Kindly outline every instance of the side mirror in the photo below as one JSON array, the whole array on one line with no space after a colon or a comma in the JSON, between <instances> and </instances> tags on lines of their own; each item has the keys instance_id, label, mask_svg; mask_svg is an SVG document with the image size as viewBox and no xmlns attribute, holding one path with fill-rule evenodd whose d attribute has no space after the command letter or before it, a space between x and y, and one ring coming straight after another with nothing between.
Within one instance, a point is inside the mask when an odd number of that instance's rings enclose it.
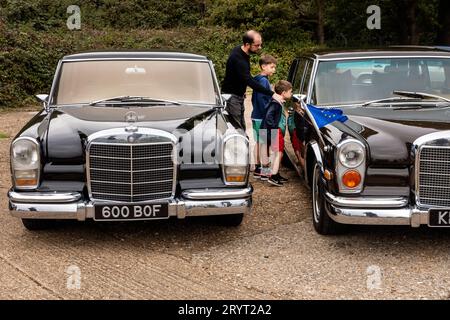
<instances>
[{"instance_id":1,"label":"side mirror","mask_svg":"<svg viewBox=\"0 0 450 320\"><path fill-rule=\"evenodd\" d=\"M293 100L296 102L301 102L306 103L306 98L308 97L304 94L294 94L293 96Z\"/></svg>"},{"instance_id":2,"label":"side mirror","mask_svg":"<svg viewBox=\"0 0 450 320\"><path fill-rule=\"evenodd\" d=\"M45 103L49 102L48 101L48 99L49 95L47 94L40 94L36 95L37 99L42 102Z\"/></svg>"},{"instance_id":3,"label":"side mirror","mask_svg":"<svg viewBox=\"0 0 450 320\"><path fill-rule=\"evenodd\" d=\"M44 109L47 109L48 105L48 101L49 95L47 94L39 94L37 95L36 96L36 97L39 101L43 103Z\"/></svg>"},{"instance_id":4,"label":"side mirror","mask_svg":"<svg viewBox=\"0 0 450 320\"><path fill-rule=\"evenodd\" d=\"M231 94L221 94L222 102L223 107L226 107L227 103L227 101L231 98Z\"/></svg>"}]
</instances>

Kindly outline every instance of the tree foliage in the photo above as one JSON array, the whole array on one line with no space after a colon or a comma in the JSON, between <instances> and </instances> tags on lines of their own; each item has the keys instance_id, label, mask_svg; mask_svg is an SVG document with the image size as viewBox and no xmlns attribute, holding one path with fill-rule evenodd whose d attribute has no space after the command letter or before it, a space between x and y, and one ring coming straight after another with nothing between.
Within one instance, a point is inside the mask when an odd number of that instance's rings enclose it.
<instances>
[{"instance_id":1,"label":"tree foliage","mask_svg":"<svg viewBox=\"0 0 450 320\"><path fill-rule=\"evenodd\" d=\"M89 50L114 49L163 49L193 52L207 55L215 64L219 80L223 77L226 59L230 50L240 42L243 31L251 28L263 32L263 51L279 58L278 71L273 80L286 77L289 64L295 56L306 50L322 44L329 47L365 47L384 46L393 44L450 45L450 3L446 0L284 0L171 0L165 1L151 0L0 0L0 106L16 106L28 103L34 94L48 91L57 61L65 54ZM66 26L68 16L67 7L74 4L81 8L82 30L70 32ZM370 30L365 26L369 15L366 11L369 5L378 5L381 10L381 30ZM253 57L253 73L258 72L257 57Z\"/></svg>"}]
</instances>

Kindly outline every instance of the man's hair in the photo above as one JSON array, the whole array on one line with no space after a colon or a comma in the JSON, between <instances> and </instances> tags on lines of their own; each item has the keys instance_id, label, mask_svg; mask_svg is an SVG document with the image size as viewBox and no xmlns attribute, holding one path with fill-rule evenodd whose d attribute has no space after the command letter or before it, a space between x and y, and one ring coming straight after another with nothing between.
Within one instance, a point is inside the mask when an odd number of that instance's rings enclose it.
<instances>
[{"instance_id":1,"label":"man's hair","mask_svg":"<svg viewBox=\"0 0 450 320\"><path fill-rule=\"evenodd\" d=\"M280 80L275 84L275 88L274 88L276 93L279 94L280 94L285 91L292 89L292 84L288 81L284 80Z\"/></svg>"},{"instance_id":2,"label":"man's hair","mask_svg":"<svg viewBox=\"0 0 450 320\"><path fill-rule=\"evenodd\" d=\"M271 64L277 64L277 59L270 55L264 55L260 58L259 63L260 66Z\"/></svg>"},{"instance_id":3,"label":"man's hair","mask_svg":"<svg viewBox=\"0 0 450 320\"><path fill-rule=\"evenodd\" d=\"M253 44L255 36L256 34L260 35L260 33L254 30L248 30L243 36L243 44Z\"/></svg>"}]
</instances>

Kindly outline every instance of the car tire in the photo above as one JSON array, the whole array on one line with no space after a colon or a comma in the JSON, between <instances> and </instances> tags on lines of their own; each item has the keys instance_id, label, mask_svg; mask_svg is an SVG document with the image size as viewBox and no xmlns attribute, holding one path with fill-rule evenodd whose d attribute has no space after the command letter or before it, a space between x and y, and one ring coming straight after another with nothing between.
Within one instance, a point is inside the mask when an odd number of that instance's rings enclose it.
<instances>
[{"instance_id":1,"label":"car tire","mask_svg":"<svg viewBox=\"0 0 450 320\"><path fill-rule=\"evenodd\" d=\"M313 225L316 232L322 235L330 235L342 233L344 229L342 224L340 224L331 219L325 210L324 187L321 177L322 173L319 165L316 161L313 166L312 181L312 213Z\"/></svg>"},{"instance_id":2,"label":"car tire","mask_svg":"<svg viewBox=\"0 0 450 320\"><path fill-rule=\"evenodd\" d=\"M244 214L242 213L240 214L234 214L218 216L217 219L218 223L223 226L233 227L237 227L238 226L242 223Z\"/></svg>"},{"instance_id":3,"label":"car tire","mask_svg":"<svg viewBox=\"0 0 450 320\"><path fill-rule=\"evenodd\" d=\"M39 219L22 219L22 222L25 228L31 231L43 230L48 229L54 226L54 222L53 220Z\"/></svg>"}]
</instances>

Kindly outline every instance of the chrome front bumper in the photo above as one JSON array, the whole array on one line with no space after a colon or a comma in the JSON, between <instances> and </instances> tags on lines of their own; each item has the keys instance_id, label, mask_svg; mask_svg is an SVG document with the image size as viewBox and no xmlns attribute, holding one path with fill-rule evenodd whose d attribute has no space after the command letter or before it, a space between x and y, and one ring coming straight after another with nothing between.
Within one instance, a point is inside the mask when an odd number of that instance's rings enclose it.
<instances>
[{"instance_id":1,"label":"chrome front bumper","mask_svg":"<svg viewBox=\"0 0 450 320\"><path fill-rule=\"evenodd\" d=\"M9 199L9 207L11 216L28 219L72 219L82 221L87 219L94 218L94 203L90 201L83 201L80 193L75 192L71 193L56 193L21 192L9 191L8 195ZM189 216L204 216L238 214L249 214L251 209L253 188L251 186L243 189L203 189L187 190L183 191L181 197L169 201L169 216L176 217L182 219Z\"/></svg>"},{"instance_id":2,"label":"chrome front bumper","mask_svg":"<svg viewBox=\"0 0 450 320\"><path fill-rule=\"evenodd\" d=\"M325 209L328 215L335 221L342 224L369 225L408 225L412 227L418 227L421 225L427 225L429 219L428 210L422 210L414 206L410 205L407 197L361 197L355 198L335 196L327 192L325 195Z\"/></svg>"}]
</instances>

